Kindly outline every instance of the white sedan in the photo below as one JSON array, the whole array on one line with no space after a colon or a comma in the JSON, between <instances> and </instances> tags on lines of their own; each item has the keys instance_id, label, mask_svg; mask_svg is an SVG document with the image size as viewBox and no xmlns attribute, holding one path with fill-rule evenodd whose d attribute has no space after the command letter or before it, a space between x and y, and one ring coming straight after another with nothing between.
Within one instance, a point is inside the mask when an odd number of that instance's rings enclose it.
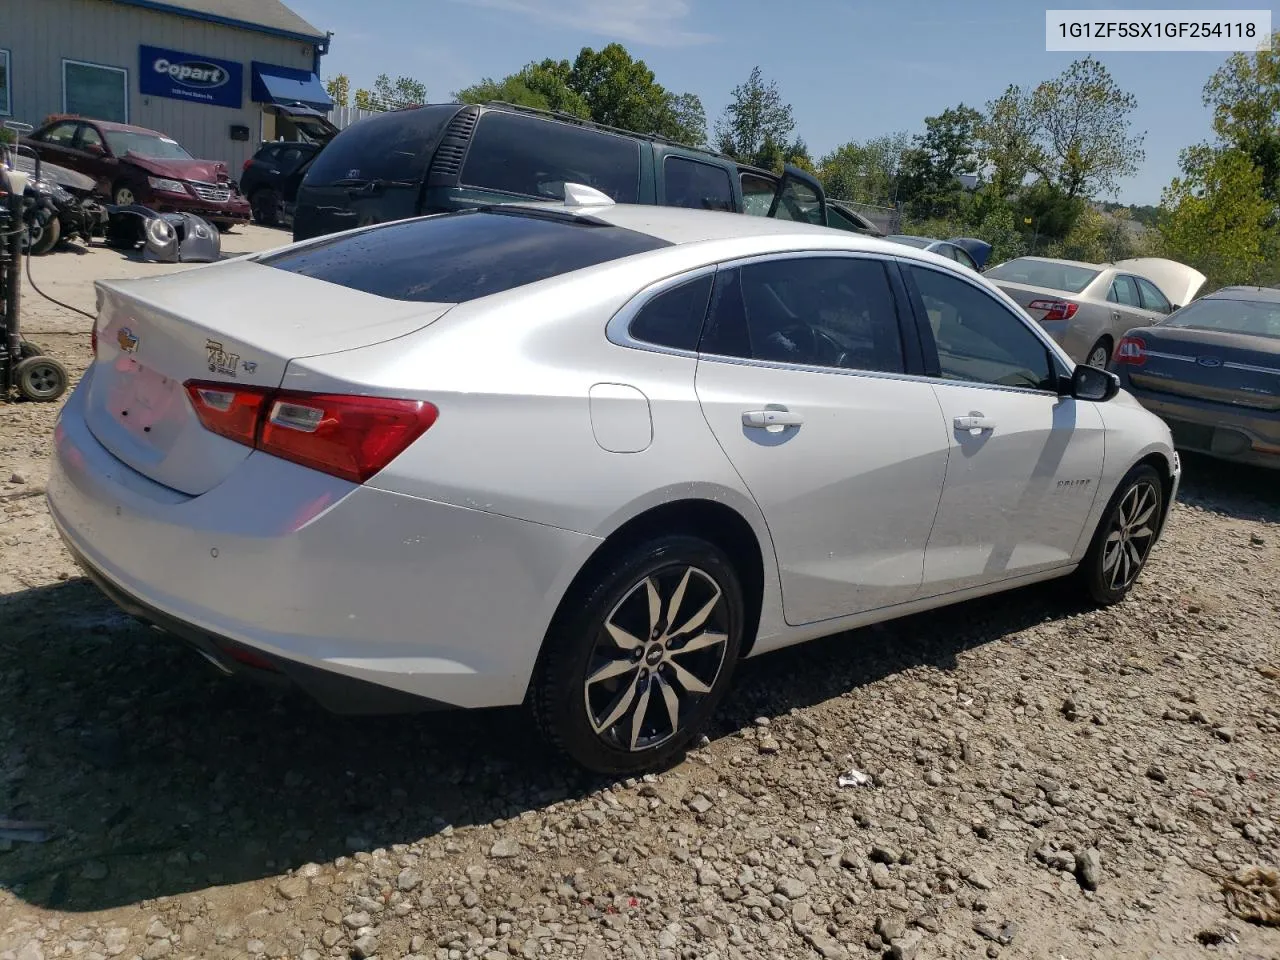
<instances>
[{"instance_id":1,"label":"white sedan","mask_svg":"<svg viewBox=\"0 0 1280 960\"><path fill-rule=\"evenodd\" d=\"M156 278L100 283L94 361L59 418L48 498L58 528L87 574L124 608L190 642L218 667L291 681L335 710L371 712L430 706L483 707L528 703L548 739L584 766L613 773L653 768L672 761L706 725L743 656L1068 574L1099 604L1122 600L1149 558L1181 476L1168 429L1099 369L1076 366L1013 301L972 271L922 250L842 231L737 215L612 203L572 186L569 203L504 206L390 223Z\"/></svg>"}]
</instances>

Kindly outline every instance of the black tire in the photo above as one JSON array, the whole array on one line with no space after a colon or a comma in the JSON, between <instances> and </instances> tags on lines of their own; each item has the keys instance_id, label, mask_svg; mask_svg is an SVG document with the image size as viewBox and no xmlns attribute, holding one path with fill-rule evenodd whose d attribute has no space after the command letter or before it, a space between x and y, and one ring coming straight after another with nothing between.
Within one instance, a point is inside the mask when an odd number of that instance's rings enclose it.
<instances>
[{"instance_id":1,"label":"black tire","mask_svg":"<svg viewBox=\"0 0 1280 960\"><path fill-rule=\"evenodd\" d=\"M727 556L715 545L693 536L665 535L627 549L593 567L589 580L571 589L547 635L531 690L530 703L537 726L549 744L585 768L604 774L630 774L664 767L680 757L704 728L726 692L741 651L745 609L739 576ZM668 638L666 618L678 592L680 599L671 618L686 629ZM659 596L657 625L652 623L649 581ZM689 676L707 692L687 686ZM690 628L705 608L708 616ZM589 685L588 675L603 675Z\"/></svg>"},{"instance_id":2,"label":"black tire","mask_svg":"<svg viewBox=\"0 0 1280 960\"><path fill-rule=\"evenodd\" d=\"M53 250L57 245L61 237L61 228L60 219L55 215L42 225L32 223L27 226L27 244L26 255L31 256L42 256Z\"/></svg>"},{"instance_id":3,"label":"black tire","mask_svg":"<svg viewBox=\"0 0 1280 960\"><path fill-rule=\"evenodd\" d=\"M282 196L273 188L265 187L256 191L251 199L254 220L263 226L274 227L279 224L282 205Z\"/></svg>"},{"instance_id":4,"label":"black tire","mask_svg":"<svg viewBox=\"0 0 1280 960\"><path fill-rule=\"evenodd\" d=\"M1159 473L1150 465L1142 464L1133 468L1122 480L1103 514L1088 551L1077 572L1077 577L1095 602L1103 606L1118 603L1126 597L1144 568L1154 544L1164 510L1164 486ZM1150 531L1142 536L1135 535L1143 531ZM1142 499L1136 503L1131 497ZM1116 554L1114 546L1121 548Z\"/></svg>"},{"instance_id":5,"label":"black tire","mask_svg":"<svg viewBox=\"0 0 1280 960\"><path fill-rule=\"evenodd\" d=\"M1110 362L1113 346L1110 337L1104 336L1094 343L1085 357L1085 364L1101 369L1108 369Z\"/></svg>"},{"instance_id":6,"label":"black tire","mask_svg":"<svg viewBox=\"0 0 1280 960\"><path fill-rule=\"evenodd\" d=\"M67 388L69 380L66 368L58 361L51 357L41 355L29 357L19 362L14 372L17 387L20 395L30 401L50 402L59 399Z\"/></svg>"}]
</instances>

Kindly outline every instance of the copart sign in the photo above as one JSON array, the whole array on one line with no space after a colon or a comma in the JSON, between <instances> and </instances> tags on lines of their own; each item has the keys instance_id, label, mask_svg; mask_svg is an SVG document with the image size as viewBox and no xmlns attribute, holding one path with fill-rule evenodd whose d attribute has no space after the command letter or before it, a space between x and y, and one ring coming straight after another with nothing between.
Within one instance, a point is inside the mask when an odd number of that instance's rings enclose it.
<instances>
[{"instance_id":1,"label":"copart sign","mask_svg":"<svg viewBox=\"0 0 1280 960\"><path fill-rule=\"evenodd\" d=\"M193 101L236 109L242 106L243 67L240 63L196 54L140 45L139 88L142 95Z\"/></svg>"}]
</instances>

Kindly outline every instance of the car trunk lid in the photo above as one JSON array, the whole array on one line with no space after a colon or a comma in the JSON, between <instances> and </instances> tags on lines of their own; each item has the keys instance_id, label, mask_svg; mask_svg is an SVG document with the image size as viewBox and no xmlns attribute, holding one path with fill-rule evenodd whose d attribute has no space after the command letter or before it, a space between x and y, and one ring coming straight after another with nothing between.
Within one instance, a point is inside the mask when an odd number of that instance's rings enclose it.
<instances>
[{"instance_id":1,"label":"car trunk lid","mask_svg":"<svg viewBox=\"0 0 1280 960\"><path fill-rule=\"evenodd\" d=\"M1129 366L1129 379L1139 389L1267 411L1280 411L1280 361L1274 339L1230 335L1230 342L1220 333L1195 329L1151 327L1134 336L1145 344L1144 361Z\"/></svg>"},{"instance_id":2,"label":"car trunk lid","mask_svg":"<svg viewBox=\"0 0 1280 960\"><path fill-rule=\"evenodd\" d=\"M95 437L120 460L150 479L192 496L216 487L252 451L247 447L203 429L182 384L193 379L264 388L279 387L290 360L346 351L400 337L429 324L449 310L449 304L394 301L243 259L149 279L98 282L97 356L89 386L86 420ZM229 303L229 291L242 292Z\"/></svg>"}]
</instances>

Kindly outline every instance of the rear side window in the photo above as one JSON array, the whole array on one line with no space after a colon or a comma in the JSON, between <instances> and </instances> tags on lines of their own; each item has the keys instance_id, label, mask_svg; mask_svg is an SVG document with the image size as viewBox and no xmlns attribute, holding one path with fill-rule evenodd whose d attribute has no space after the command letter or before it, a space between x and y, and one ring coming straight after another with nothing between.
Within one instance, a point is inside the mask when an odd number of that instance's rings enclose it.
<instances>
[{"instance_id":1,"label":"rear side window","mask_svg":"<svg viewBox=\"0 0 1280 960\"><path fill-rule=\"evenodd\" d=\"M460 178L465 185L546 199L563 200L566 181L590 186L610 196L615 202L634 203L638 201L639 165L639 143L628 138L528 116L492 111L481 115Z\"/></svg>"},{"instance_id":2,"label":"rear side window","mask_svg":"<svg viewBox=\"0 0 1280 960\"><path fill-rule=\"evenodd\" d=\"M1137 307L1141 307L1137 287L1132 277L1124 275L1118 275L1113 282L1108 299L1120 304Z\"/></svg>"},{"instance_id":3,"label":"rear side window","mask_svg":"<svg viewBox=\"0 0 1280 960\"><path fill-rule=\"evenodd\" d=\"M645 304L629 325L629 333L637 340L656 345L696 352L700 338L714 276L709 273L658 294Z\"/></svg>"},{"instance_id":4,"label":"rear side window","mask_svg":"<svg viewBox=\"0 0 1280 960\"><path fill-rule=\"evenodd\" d=\"M728 170L721 167L676 156L666 156L664 163L666 206L722 211L734 210L732 188Z\"/></svg>"},{"instance_id":5,"label":"rear side window","mask_svg":"<svg viewBox=\"0 0 1280 960\"><path fill-rule=\"evenodd\" d=\"M306 179L308 185L328 185L345 182L355 185L371 182L416 183L422 180L445 126L459 108L454 104L388 112L363 119L345 129L326 146L309 169Z\"/></svg>"},{"instance_id":6,"label":"rear side window","mask_svg":"<svg viewBox=\"0 0 1280 960\"><path fill-rule=\"evenodd\" d=\"M767 216L777 188L777 181L752 172L742 171L741 176L741 182L744 199L745 214L758 216Z\"/></svg>"},{"instance_id":7,"label":"rear side window","mask_svg":"<svg viewBox=\"0 0 1280 960\"><path fill-rule=\"evenodd\" d=\"M1136 277L1135 280L1139 288L1144 308L1152 311L1166 314L1171 312L1171 304L1153 284L1141 277Z\"/></svg>"},{"instance_id":8,"label":"rear side window","mask_svg":"<svg viewBox=\"0 0 1280 960\"><path fill-rule=\"evenodd\" d=\"M466 212L397 222L261 258L259 263L382 297L405 301L452 303L465 302L616 259L669 246L667 241L615 226L536 213L502 212Z\"/></svg>"}]
</instances>

